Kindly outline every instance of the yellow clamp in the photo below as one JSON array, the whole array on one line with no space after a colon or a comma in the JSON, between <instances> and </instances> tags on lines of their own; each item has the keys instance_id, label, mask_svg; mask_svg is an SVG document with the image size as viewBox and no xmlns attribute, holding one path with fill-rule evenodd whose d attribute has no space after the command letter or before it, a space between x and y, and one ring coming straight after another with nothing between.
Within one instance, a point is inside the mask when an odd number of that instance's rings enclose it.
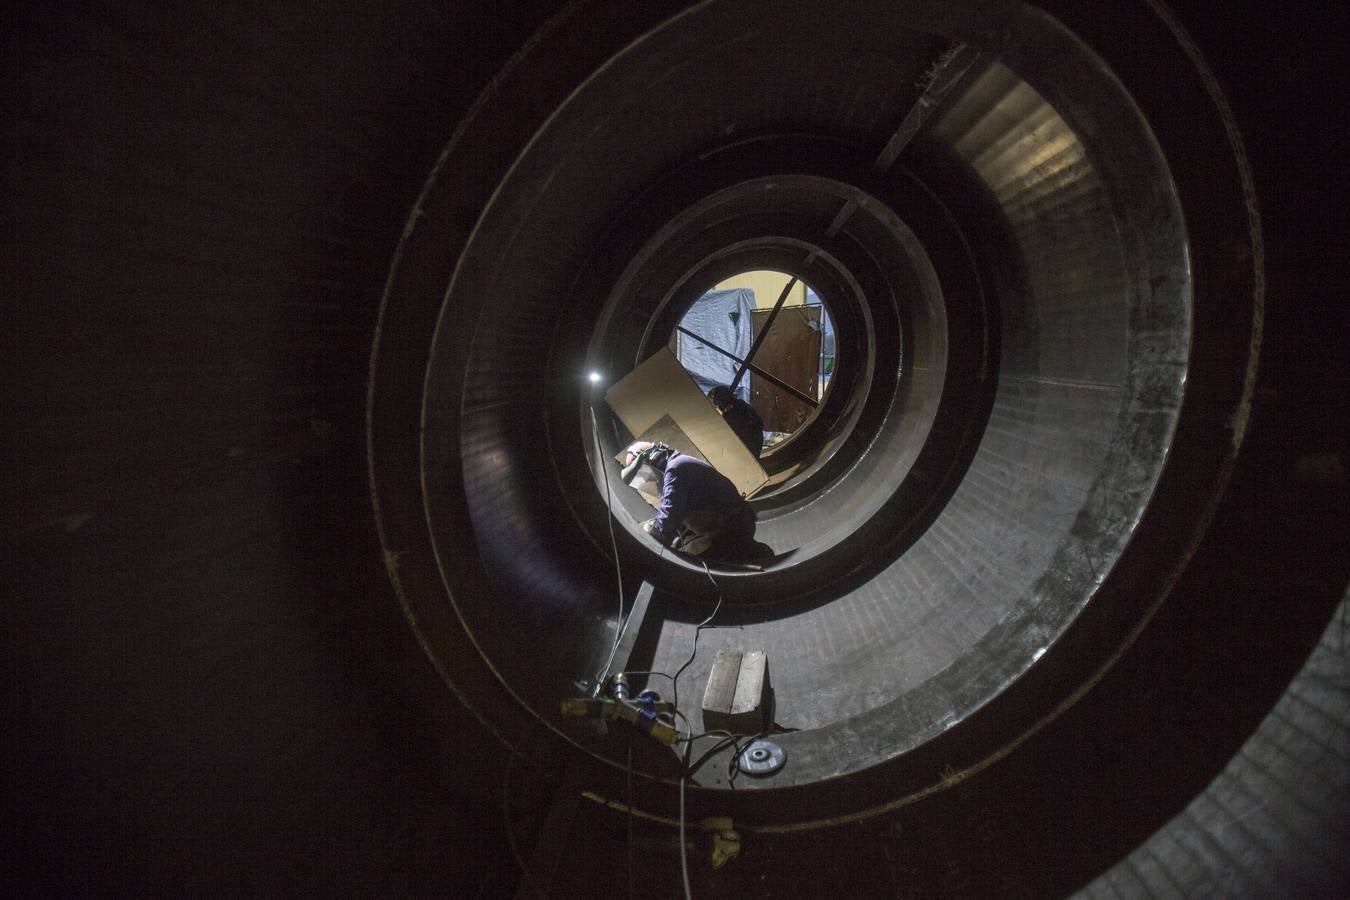
<instances>
[{"instance_id":1,"label":"yellow clamp","mask_svg":"<svg viewBox=\"0 0 1350 900\"><path fill-rule=\"evenodd\" d=\"M622 719L645 731L657 740L667 745L673 745L678 740L678 733L674 727L659 720L653 720L649 717L644 717L642 708L629 703L610 698L569 698L562 701L560 712L565 718L600 718L608 720ZM670 704L659 704L663 707Z\"/></svg>"},{"instance_id":2,"label":"yellow clamp","mask_svg":"<svg viewBox=\"0 0 1350 900\"><path fill-rule=\"evenodd\" d=\"M711 862L714 869L719 869L739 855L741 844L740 834L734 830L733 820L728 817L711 817L701 820L700 829L712 835Z\"/></svg>"}]
</instances>

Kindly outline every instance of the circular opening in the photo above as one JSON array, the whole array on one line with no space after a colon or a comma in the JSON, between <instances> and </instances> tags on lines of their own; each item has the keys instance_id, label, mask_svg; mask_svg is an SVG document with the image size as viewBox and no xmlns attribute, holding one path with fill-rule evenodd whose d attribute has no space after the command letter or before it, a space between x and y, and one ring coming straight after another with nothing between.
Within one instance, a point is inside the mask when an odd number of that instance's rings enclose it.
<instances>
[{"instance_id":1,"label":"circular opening","mask_svg":"<svg viewBox=\"0 0 1350 900\"><path fill-rule=\"evenodd\" d=\"M907 477L925 452L947 469L969 454L967 419L980 416L979 404L955 401L947 386L972 384L991 320L968 262L940 207L910 179L876 185L811 173L740 178L738 154L758 165L782 151L763 142L708 161L731 182L673 213L610 283L606 307L586 339L588 365L623 372L670 345L704 391L733 381L749 356L741 381L787 393L779 384L795 354L801 393L816 405L801 404L788 432L771 419L758 429L788 435L759 459L769 479L751 495L759 520L757 538L777 554L762 570L736 573L757 580L770 571L814 566L814 575L801 574L770 589L739 585L737 601L764 604L812 593L846 573L885 563L917 530L950 479ZM605 412L602 393L582 398L579 419L588 432L591 410L600 403L599 447L586 443L595 496L617 509L617 521L656 554L661 548L642 537L640 522L651 514L620 490L615 495L602 467L636 436ZM805 168L855 165L834 146L794 140L784 164ZM675 557L670 567L687 568L690 562ZM741 342L738 353L716 343ZM758 415L773 415L773 407L762 403ZM947 353L954 337L964 351ZM902 208L918 232L894 211Z\"/></svg>"},{"instance_id":2,"label":"circular opening","mask_svg":"<svg viewBox=\"0 0 1350 900\"><path fill-rule=\"evenodd\" d=\"M445 359L463 374L456 454L475 540L495 595L536 622L545 603L570 622L579 606L611 610L613 577L600 582L560 525L551 482L562 486L580 535L609 558L611 514L626 575L648 581L668 599L642 668L673 673L692 653L687 620L700 621L718 593L747 612L732 631L706 631L686 676L695 686L707 678L713 651L734 645L764 649L773 661L780 724L799 730L783 739L799 750L846 722L861 738L838 764L857 769L924 742L984 704L1025 671L1083 608L1128 538L1128 527L1096 529L1086 562L1078 519L1128 523L1137 518L1166 451L1184 371L1186 280L1183 232L1144 232L1148 222L1179 222L1167 176L1142 130L1130 141L1096 143L1096 116L1119 109L1041 93L1012 66L988 57L932 120L908 165L877 173L874 152L833 138L769 135L695 157L671 169L652 133L676 140L636 102L620 120L602 114L626 81L610 69L536 140L503 189L543 190L477 233L481 248L465 255L451 296L481 304L467 351L452 320L444 319ZM751 270L794 274L830 301L838 345L825 405L839 404L781 447L821 446L799 481L762 506L756 535L781 557L762 571L719 573L714 591L698 563L666 553L639 527L653 513L635 492L615 487L615 456L629 439L578 375L594 368L616 382L667 342L706 291ZM608 155L650 168L648 188L620 207L596 192L595 159ZM677 97L699 96L697 67L639 78ZM540 399L551 430L541 445L523 400ZM500 611L475 608L484 645L495 643ZM453 492L428 481L433 529L449 519L437 506ZM549 629L533 627L541 658L562 648ZM557 666L572 678L601 668L564 657ZM435 435L444 412L428 407L427 434ZM1177 325L1158 339L1155 309ZM819 771L793 768L790 781L812 781ZM697 690L682 713L698 721ZM804 75L783 89L810 92ZM569 646L599 652L604 639ZM570 285L559 303L552 284ZM702 110L716 124L724 109Z\"/></svg>"},{"instance_id":3,"label":"circular opening","mask_svg":"<svg viewBox=\"0 0 1350 900\"><path fill-rule=\"evenodd\" d=\"M747 428L760 433L753 438L741 437L758 457L780 451L786 442L804 430L822 409L834 369L837 349L834 324L827 305L814 288L796 276L776 270L754 270L739 273L718 283L691 303L676 326L667 345L705 395L721 386L741 402L727 418L739 434Z\"/></svg>"},{"instance_id":4,"label":"circular opening","mask_svg":"<svg viewBox=\"0 0 1350 900\"><path fill-rule=\"evenodd\" d=\"M760 5L730 0L697 8L614 45L502 152L500 177L483 197L460 198L449 159L413 244L437 226L462 242L449 260L440 246L400 258L444 267L443 276L391 281L438 305L435 339L423 362L404 353L418 336L391 313L381 367L416 366L402 382L381 369L381 385L424 380L423 403L408 416L376 411L381 459L413 469L413 510L380 492L382 521L426 533L431 553L399 555L402 581L430 556L436 563L408 604L434 618L449 595L455 620L443 632L470 636L437 656L482 658L523 709L555 726L557 702L603 663L616 632L614 586L656 585L659 623L638 642L644 669L673 674L689 659L707 603L721 591L735 612L704 632L683 684L702 684L715 650L740 646L767 652L789 765L772 786L804 786L882 765L955 729L1029 673L1093 663L1108 651L1075 655L1062 640L1086 618L1106 619L1112 639L1133 621L1131 582L1142 577L1128 547L1140 522L1189 521L1190 510L1155 487L1174 449L1183 392L1206 387L1191 371L1191 246L1169 165L1123 86L1089 48L1031 7L848 5L848 14L803 0L767 16ZM718 575L715 592L701 568L648 551L636 523L652 515L639 498L607 500L622 440L588 371L613 384L668 341L692 303L742 272L794 273L829 300L837 347L822 410L765 458L768 469L803 446L821 447L795 481L757 502L761 540L790 558L760 573ZM930 113L911 90L956 41L975 49L967 69ZM810 66L779 67L757 53L713 65L738 45L770 45ZM450 158L504 133L475 121ZM576 51L544 42L531 52L564 67ZM682 693L683 713L698 722L698 690ZM878 162L900 138L909 142L883 169ZM913 134L901 127L915 109L926 116ZM462 230L462 209L481 210L472 230ZM406 452L408 434L421 434L419 453Z\"/></svg>"}]
</instances>

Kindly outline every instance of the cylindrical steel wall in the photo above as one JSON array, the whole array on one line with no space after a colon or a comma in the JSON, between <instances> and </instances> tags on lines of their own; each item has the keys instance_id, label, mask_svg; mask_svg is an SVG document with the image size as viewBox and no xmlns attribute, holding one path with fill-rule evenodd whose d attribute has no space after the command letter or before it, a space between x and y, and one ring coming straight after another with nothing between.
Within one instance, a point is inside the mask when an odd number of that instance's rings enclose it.
<instances>
[{"instance_id":1,"label":"cylindrical steel wall","mask_svg":"<svg viewBox=\"0 0 1350 900\"><path fill-rule=\"evenodd\" d=\"M607 541L604 466L620 446L611 415L581 375L597 367L616 380L665 339L652 330L682 294L718 279L731 252L742 266L798 254L808 278L829 285L867 360L851 389L860 418L841 434L833 472L802 484L791 506L764 505L760 536L785 557L761 573L703 572L644 543L630 496L616 500L624 568L658 587L655 646L631 667L673 674L691 651L693 620L718 591L739 608L720 619L684 677L701 685L716 648L764 649L772 662L779 724L793 765L739 793L796 789L812 797L802 822L861 813L825 782L856 774L889 782L894 795L867 801L880 809L932 784L910 753L939 737L973 767L1004 753L1103 671L1156 610L1205 527L1240 440L1262 311L1263 258L1211 259L1205 247L1260 245L1253 217L1213 214L1219 203L1241 211L1248 173L1225 132L1224 110L1171 34L1179 69L1194 86L1192 124L1226 140L1224 193L1188 169L1189 137L1150 128L1151 83L1122 84L1099 53L1045 12L1016 4L969 9L949 4L839 8L789 0L776 4L713 3L596 33L600 8L563 14L499 82L527 106L489 97L461 127L423 195L391 278L372 375L372 472L389 550L426 540L434 557L395 569L417 628L460 635L429 651L468 682L474 665L492 673L514 707L581 745L557 716L558 703L601 666L617 620ZM875 163L908 112L929 103L924 77L957 44L977 55L894 165ZM1000 699L1034 665L1042 682L1036 704ZM749 819L776 820L768 801L719 799ZM976 739L965 721L984 708L1005 724ZM460 176L469 160L491 164L497 181ZM681 711L698 731L697 690L686 690ZM402 437L419 423L423 450L415 460ZM575 30L590 32L587 54L573 52ZM467 231L458 211L482 202ZM598 410L600 453L587 430ZM403 523L420 505L427 522ZM424 371L420 398L407 384Z\"/></svg>"},{"instance_id":2,"label":"cylindrical steel wall","mask_svg":"<svg viewBox=\"0 0 1350 900\"><path fill-rule=\"evenodd\" d=\"M766 579L785 600L722 620L770 650L798 789L729 792L696 775L691 814L733 813L744 831L743 857L718 873L691 859L697 893L1058 895L1096 879L1092 894L1333 894L1345 883L1344 619L1299 673L1346 585L1344 365L1335 345L1334 191L1328 191L1314 61L1332 33L1281 7L1240 23L1158 5L1045 4L1064 31L1039 31L1037 14L987 29L907 5L904 39L869 5L850 20L807 9L755 23L793 65L711 45L706 35L745 33L737 3L573 6L531 42L555 4L483 13L442 5L344 11L274 3L242 8L20 7L4 32L6 478L6 881L23 894L209 892L510 894L519 880L506 829L529 851L551 794L530 766L574 766L597 795L622 802L626 789L614 746L573 747L541 724L575 672L593 671L615 616L602 502L585 460L584 412L556 375L587 348L611 291L644 243L691 203L759 167L864 187L869 198L831 247L814 229L822 190L722 221L775 233L756 253L819 245L840 267L826 284L876 301L876 345L902 358L818 481L764 512L765 534L805 549L831 520L858 540L825 541ZM987 54L887 174L867 168L912 102L927 67L958 32ZM669 583L651 659L678 662L711 597L702 574L652 559L626 530L619 535L628 573ZM457 251L470 236L529 262L476 259L479 298L536 296L539 302L456 334L445 318L430 381L426 364ZM556 873L555 895L624 890L624 816L595 805L563 840L586 874ZM1151 330L1138 299L1166 293L1151 262L1185 247L1191 327L1183 402L1148 402L1174 379L1176 323ZM422 300L385 305L375 380L379 541L370 511L364 440L369 353L384 289ZM610 58L646 66L644 50L683 33L628 120L604 115L637 94L633 83L589 79ZM667 758L638 746L637 808L663 815L675 808ZM503 206L525 195L497 190L571 147L574 180L532 185L552 206ZM421 267L406 246L386 279L409 213L430 171L463 190L443 206L429 190L409 232L442 258ZM1125 398L1179 424L1151 444L1118 446ZM586 82L595 140L564 138L568 97ZM1128 155L1152 146L1169 177L1143 198ZM945 360L942 390L921 384L921 309L932 311L928 361ZM1153 494L1088 504L1097 473ZM1063 592L1001 579L1062 574L1063 550L1077 548ZM653 852L643 871L662 888L679 877L675 859ZM1251 228L1251 202L1284 258L1270 266ZM997 639L1038 617L1050 643ZM383 570L393 570L418 629L408 629ZM559 298L572 297L579 329L555 328ZM923 252L909 255L884 211L892 209ZM822 828L821 815L877 812L874 819ZM429 393L438 379L467 377L472 392ZM1240 436L1229 488L1204 516ZM870 498L866 466L899 484ZM559 237L511 244L511 224ZM1235 107L1244 142L1234 145L1220 95ZM877 500L852 522L842 496ZM700 661L733 631L704 631ZM1113 146L1132 120L1148 138ZM1123 92L1129 104L1100 104L1093 91ZM517 79L547 54L547 78ZM755 153L786 136L798 152ZM1254 156L1249 196L1238 146ZM1182 221L1139 221L1179 205ZM912 290L944 305L905 307ZM698 695L694 666L680 694Z\"/></svg>"}]
</instances>

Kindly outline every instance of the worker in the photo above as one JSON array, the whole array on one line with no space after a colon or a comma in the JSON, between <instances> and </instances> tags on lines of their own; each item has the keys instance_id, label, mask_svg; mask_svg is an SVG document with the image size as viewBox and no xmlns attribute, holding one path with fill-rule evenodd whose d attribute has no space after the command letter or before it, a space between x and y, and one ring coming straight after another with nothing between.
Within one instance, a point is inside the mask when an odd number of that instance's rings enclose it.
<instances>
[{"instance_id":1,"label":"worker","mask_svg":"<svg viewBox=\"0 0 1350 900\"><path fill-rule=\"evenodd\" d=\"M675 451L663 444L639 441L627 447L624 457L624 480L636 488L655 494L654 486L660 484L659 506L656 516L642 525L644 530L665 545L689 554L727 561L755 559L773 555L772 549L754 539L756 520L753 510L731 481L704 460Z\"/></svg>"},{"instance_id":2,"label":"worker","mask_svg":"<svg viewBox=\"0 0 1350 900\"><path fill-rule=\"evenodd\" d=\"M748 402L736 396L730 387L725 385L714 386L706 396L754 457L759 458L763 445L763 422L760 416Z\"/></svg>"}]
</instances>

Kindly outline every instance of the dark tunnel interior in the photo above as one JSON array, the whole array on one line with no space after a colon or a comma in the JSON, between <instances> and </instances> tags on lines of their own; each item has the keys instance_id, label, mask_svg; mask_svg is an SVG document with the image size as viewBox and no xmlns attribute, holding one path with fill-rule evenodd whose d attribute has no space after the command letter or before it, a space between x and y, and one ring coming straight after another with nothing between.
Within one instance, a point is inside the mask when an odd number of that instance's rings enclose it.
<instances>
[{"instance_id":1,"label":"dark tunnel interior","mask_svg":"<svg viewBox=\"0 0 1350 900\"><path fill-rule=\"evenodd\" d=\"M1330 17L1268 4L1240 15L1191 3L821 3L816 0L332 7L263 2L245 6L21 5L4 25L6 705L5 882L17 896L166 893L523 896L1339 896L1350 890L1350 622L1344 277L1344 150L1328 129ZM753 570L664 553L639 527L651 510L612 482L627 434L602 391L664 345L692 300L730 275L759 268L796 275L827 301L841 347L830 393L770 468L801 464L785 485L752 501L774 562ZM676 753L626 726L565 720L558 705L619 668L666 697L677 670L682 733L700 732L702 688L719 649L766 651L782 771L756 778L733 767L738 745L703 736Z\"/></svg>"}]
</instances>

